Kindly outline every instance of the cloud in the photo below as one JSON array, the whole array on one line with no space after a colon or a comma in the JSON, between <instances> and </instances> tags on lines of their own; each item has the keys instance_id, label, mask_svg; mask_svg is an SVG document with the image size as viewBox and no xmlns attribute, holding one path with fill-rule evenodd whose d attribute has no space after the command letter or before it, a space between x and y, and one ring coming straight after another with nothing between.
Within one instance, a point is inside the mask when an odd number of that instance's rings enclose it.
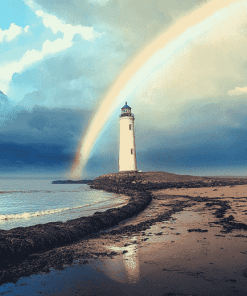
<instances>
[{"instance_id":1,"label":"cloud","mask_svg":"<svg viewBox=\"0 0 247 296\"><path fill-rule=\"evenodd\" d=\"M91 26L103 33L104 45L96 43L99 48L88 49L89 55L84 55L85 59L99 61L97 79L93 80L90 72L84 75L85 80L93 81L89 87L93 87L105 75L111 75L112 80L105 84L106 88L116 78L124 63L146 42L173 23L182 16L206 1L184 1L178 0L170 2L161 0L155 1L148 0L140 1L122 1L118 0L104 1L74 1L64 0L58 4L56 0L35 0L34 2L42 6L43 10L56 15L50 18L51 14L39 12L45 24L57 32L61 26L63 33L67 31L65 22L83 27ZM247 60L247 55L244 49L247 45L244 27L246 22L244 15L245 8L241 0L236 6L228 8L226 12L219 13L212 20L207 33L200 34L198 38L181 45L181 51L177 55L178 50L174 50L174 56L170 64L164 63L159 78L157 74L155 79L148 81L146 91L150 93L153 101L163 109L166 109L163 103L166 98L169 102L173 100L202 98L225 95L229 87L246 78L243 67L243 62ZM54 41L54 47L49 41L44 46L44 50L52 50L66 45L62 40ZM84 66L79 62L84 54L78 48L73 58L80 68ZM121 63L117 64L120 59L113 59L117 55L122 57ZM141 100L146 100L145 96L140 96ZM59 16L62 21L57 21ZM106 64L110 62L112 67ZM102 59L107 60L105 64ZM105 94L101 92L101 97Z\"/></svg>"},{"instance_id":2,"label":"cloud","mask_svg":"<svg viewBox=\"0 0 247 296\"><path fill-rule=\"evenodd\" d=\"M0 92L0 125L1 129L10 121L15 117L15 112L13 112L13 107L10 101L6 95L1 91Z\"/></svg>"},{"instance_id":3,"label":"cloud","mask_svg":"<svg viewBox=\"0 0 247 296\"><path fill-rule=\"evenodd\" d=\"M247 158L245 157L246 141L245 137L246 131L246 121L247 107L243 98L229 104L227 99L215 102L213 98L208 104L193 104L183 107L179 115L180 121L167 131L164 126L158 129L145 125L148 118L141 114L137 109L132 110L136 114L135 127L138 169L147 170L163 170L188 174L196 170L202 175L211 167L215 166L228 167L233 163L242 165L247 163ZM58 170L69 168L80 137L85 128L91 114L88 110L56 109L39 108L30 110L19 110L14 118L1 128L0 135L0 163L6 163L1 167L1 171L9 171L18 168L25 169L28 165L32 165L32 170L40 168L52 169L53 165ZM100 145L96 145L87 166L88 173L94 176L107 172L117 172L118 142L119 131L118 126L118 119L114 118L108 128L101 136ZM34 93L35 97L42 96L42 93Z\"/></svg>"},{"instance_id":4,"label":"cloud","mask_svg":"<svg viewBox=\"0 0 247 296\"><path fill-rule=\"evenodd\" d=\"M180 17L186 13L194 9L200 4L210 1L208 0L183 1L179 0L169 1L159 0L155 1L151 0L124 0L87 0L83 1L77 0L74 1L68 0L59 1L55 0L34 0L32 5L35 5L44 11L51 13L67 23L75 25L87 26L96 28L105 34L110 33L109 42L113 43L121 39L126 51L131 55L142 46L151 40Z\"/></svg>"},{"instance_id":5,"label":"cloud","mask_svg":"<svg viewBox=\"0 0 247 296\"><path fill-rule=\"evenodd\" d=\"M43 59L43 53L40 51L34 50L29 50L25 52L25 53L20 59L16 61L12 61L6 64L0 65L0 89L7 93L9 89L9 83L11 80L12 76L14 73L18 73L25 69L25 68L38 61Z\"/></svg>"},{"instance_id":6,"label":"cloud","mask_svg":"<svg viewBox=\"0 0 247 296\"><path fill-rule=\"evenodd\" d=\"M48 40L47 40L43 43L42 50L43 55L59 52L68 48L72 46L73 42L72 44L71 40L67 40L64 38L59 38L52 42Z\"/></svg>"},{"instance_id":7,"label":"cloud","mask_svg":"<svg viewBox=\"0 0 247 296\"><path fill-rule=\"evenodd\" d=\"M63 145L69 152L74 150L81 133L85 127L87 121L91 113L90 111L81 109L73 110L70 108L50 109L43 107L36 107L31 110L26 110L19 107L12 107L12 111L15 115L11 120L7 121L5 125L1 127L0 134L1 142L5 143L10 142L18 144L41 144L54 145L52 144Z\"/></svg>"},{"instance_id":8,"label":"cloud","mask_svg":"<svg viewBox=\"0 0 247 296\"><path fill-rule=\"evenodd\" d=\"M231 96L235 96L247 94L247 87L235 87L235 89L232 89L227 92L228 95Z\"/></svg>"},{"instance_id":9,"label":"cloud","mask_svg":"<svg viewBox=\"0 0 247 296\"><path fill-rule=\"evenodd\" d=\"M43 91L33 91L33 92L25 94L24 98L17 104L20 106L22 106L26 108L27 109L29 108L33 108L34 106L39 105L39 107L42 103L45 104L46 98Z\"/></svg>"},{"instance_id":10,"label":"cloud","mask_svg":"<svg viewBox=\"0 0 247 296\"><path fill-rule=\"evenodd\" d=\"M54 34L60 32L64 33L62 38L58 38L53 41L48 40L44 41L43 45L41 50L32 49L26 51L24 55L18 60L12 61L6 64L0 64L0 89L8 93L9 83L14 73L20 73L34 63L43 59L47 56L53 54L57 53L72 47L75 42L73 39L75 35L79 35L83 40L89 41L93 41L95 38L101 36L91 27L74 26L70 24L65 24L56 17L39 10L35 13L42 18L44 24L47 28L51 28ZM28 31L29 27L30 26L26 26L24 31ZM21 28L15 25L14 26L19 28L20 31Z\"/></svg>"},{"instance_id":11,"label":"cloud","mask_svg":"<svg viewBox=\"0 0 247 296\"><path fill-rule=\"evenodd\" d=\"M51 109L39 107L34 108L28 111L19 107L12 107L12 111L15 115L9 120L5 120L5 124L1 126L0 133L0 168L1 172L13 171L21 169L24 170L38 170L43 168L52 171L54 168L61 171L64 167L69 166L78 143L79 138L86 127L86 124L89 119L91 112L87 110L72 110L71 108ZM0 92L0 102L7 100ZM1 108L0 110L0 121L1 119Z\"/></svg>"},{"instance_id":12,"label":"cloud","mask_svg":"<svg viewBox=\"0 0 247 296\"><path fill-rule=\"evenodd\" d=\"M30 27L28 24L24 29L25 33L27 33Z\"/></svg>"},{"instance_id":13,"label":"cloud","mask_svg":"<svg viewBox=\"0 0 247 296\"><path fill-rule=\"evenodd\" d=\"M65 106L82 107L92 109L98 101L116 75L120 70L126 59L124 52L118 48L118 44L109 44L108 36L104 35L93 42L89 42L81 39L75 40L72 47L55 55L51 55L37 63L12 76L12 81L10 85L10 91L9 95L11 98L16 97L16 101L20 102L21 98L26 98L26 94L36 91L40 91L45 94L46 99L40 97L40 102L36 101L37 105L45 105L51 107L60 107ZM31 100L23 100L21 105L28 104L25 106L30 107Z\"/></svg>"},{"instance_id":14,"label":"cloud","mask_svg":"<svg viewBox=\"0 0 247 296\"><path fill-rule=\"evenodd\" d=\"M30 61L21 59L15 63L10 63L4 68L0 69L1 73L5 72L8 75L0 75L0 79L2 83L1 89L10 95L9 82L10 77L15 73L23 73L33 64L44 59L44 58L58 53L62 56L70 50L71 57L78 66L76 73L81 71L85 73L84 63L88 72L83 74L84 80L80 81L74 79L71 84L80 86L82 82L84 88L90 93L94 93L95 86L103 90L97 94L98 99L102 96L104 91L116 77L124 64L143 43L152 38L161 30L165 29L165 27L181 14L197 6L198 1L191 1L188 3L185 1L177 0L171 3L166 3L162 0L154 1L150 0L140 1L133 1L127 0L124 2L117 0L100 0L70 1L64 0L59 2L55 1L38 0L36 1L25 1L41 20L46 28L50 28L54 34L61 32L64 36L52 41L50 38L44 41L41 50L31 49L25 54L30 57ZM60 72L53 73L53 75L62 78ZM176 16L171 17L171 11L177 11ZM84 41L92 41L89 47ZM97 70L95 74L95 64L97 64ZM65 80L67 81L66 73L64 73ZM48 72L43 74L46 75L50 76ZM59 85L63 84L61 79ZM88 61L80 62L84 59ZM12 83L11 88L15 87ZM77 38L80 37L81 41Z\"/></svg>"},{"instance_id":15,"label":"cloud","mask_svg":"<svg viewBox=\"0 0 247 296\"><path fill-rule=\"evenodd\" d=\"M92 27L84 26L84 27L80 25L74 26L70 24L66 24L55 16L44 12L40 10L35 11L36 15L42 18L44 26L47 27L51 28L54 34L55 34L60 31L61 32L65 34L67 39L71 39L72 40L74 35L78 33L79 34L81 35L83 39L88 40L95 38L97 34L94 31Z\"/></svg>"},{"instance_id":16,"label":"cloud","mask_svg":"<svg viewBox=\"0 0 247 296\"><path fill-rule=\"evenodd\" d=\"M61 32L59 37L42 39L42 46L35 51L27 53L30 60L40 57L35 52L41 52L43 56L38 63L29 64L13 76L13 87L31 87L27 92L19 91L18 96L24 98L20 105L33 107L28 111L19 113L13 125L9 124L0 136L6 142L23 143L31 150L29 143L42 143L47 159L56 149L63 154L70 153L78 144L81 126L85 127L86 122L74 121L71 126L64 113L59 116L46 112L36 112L35 105L64 106L76 101L91 110L101 98L107 88L114 80L126 61L139 49L180 17L195 8L200 1L128 0L112 0L108 1L92 0L48 0L36 0L42 7L35 7L34 11L41 11L39 18L50 32L54 34ZM138 168L147 170L168 168L172 171L178 170L202 168L208 164L212 167L216 165L228 165L232 162L240 163L246 144L244 139L247 114L245 96L232 100L225 97L229 90L235 90L236 85L245 85L247 77L246 25L243 16L245 9L231 10L231 17L224 19L222 14L207 34L202 34L195 40L191 40L172 56L168 64L163 64L161 71L148 80L145 87L138 93L133 93L130 103L136 118L135 124L136 134ZM109 130L114 127L107 128L95 146L91 161L94 172L106 167L108 161L117 165L118 120L116 115L111 121L117 131L112 134ZM93 28L102 34L100 38L87 39L85 28ZM88 164L90 171L90 160Z\"/></svg>"},{"instance_id":17,"label":"cloud","mask_svg":"<svg viewBox=\"0 0 247 296\"><path fill-rule=\"evenodd\" d=\"M41 6L46 10L50 11L71 23L79 23L84 25L99 24L108 24L119 28L122 27L130 27L134 30L138 30L148 28L152 30L151 27L155 26L159 23L160 27L171 20L171 11L178 16L182 13L194 8L203 3L208 2L204 0L186 1L176 0L172 1L156 0L158 1L149 0L127 0L123 2L122 0L86 0L84 1L76 0L72 2L69 0L65 0L58 2L55 0L34 0L33 3L36 3ZM149 35L150 31L145 33Z\"/></svg>"},{"instance_id":18,"label":"cloud","mask_svg":"<svg viewBox=\"0 0 247 296\"><path fill-rule=\"evenodd\" d=\"M21 27L13 23L12 22L9 28L10 29L2 30L0 27L0 42L6 41L7 42L8 42L14 39L19 35L24 32L27 33L29 29L29 26L27 26L24 28Z\"/></svg>"},{"instance_id":19,"label":"cloud","mask_svg":"<svg viewBox=\"0 0 247 296\"><path fill-rule=\"evenodd\" d=\"M92 27L80 26L81 25L74 26L70 24L66 24L55 16L44 12L40 10L38 10L35 12L37 16L42 18L43 23L45 27L50 28L55 35L59 32L64 33L63 38L59 38L53 41L47 40L45 41L42 47L42 53L44 54L55 53L61 51L70 47L74 44L73 39L76 34L80 35L82 39L87 40L92 40L100 34L96 33Z\"/></svg>"},{"instance_id":20,"label":"cloud","mask_svg":"<svg viewBox=\"0 0 247 296\"><path fill-rule=\"evenodd\" d=\"M90 3L102 6L106 4L108 2L112 0L88 0L89 2Z\"/></svg>"},{"instance_id":21,"label":"cloud","mask_svg":"<svg viewBox=\"0 0 247 296\"><path fill-rule=\"evenodd\" d=\"M94 91L97 87L97 98L100 99L103 95L105 90L115 78L124 64L142 42L150 37L150 31L157 31L173 21L168 17L175 11L186 12L196 7L198 1L176 1L172 4L158 1L145 0L142 5L139 1L126 1L126 7L116 0L112 0L107 2L103 1L100 5L94 0L91 4L87 2L63 0L58 6L56 1L43 1L39 0L35 2L42 4L44 9L50 9L48 14L39 9L35 12L41 17L44 24L55 33L62 32L64 36L53 41L46 40L43 44L40 57L36 52L27 53L31 60L37 58L44 59L44 55L50 56L47 60L50 66L44 61L40 62L27 76L30 65L17 72L23 77L18 79L30 84L38 91L52 88L51 97L58 99L58 93L65 91L82 91L85 95L81 96L82 100L91 100L90 96L94 96ZM195 40L189 42L173 60L173 56L169 65L164 64L161 71L154 78L149 80L140 95L136 96L138 104L144 101L148 103L149 113L145 108L145 103L141 107L142 111L151 116L156 113L157 106L159 106L160 116L169 110L174 114L179 106L179 100L188 100L197 98L218 97L226 94L229 88L234 86L246 77L245 70L242 65L247 59L247 55L244 49L247 45L245 33L241 31L244 27L245 22L243 17L244 11L239 14L239 7L228 14L223 14L212 28L208 34L204 34ZM95 26L99 29L99 24L105 24L100 29L104 33L99 39L89 45L76 37L82 38L78 28L91 28ZM121 7L124 14L115 19L115 24L108 14L109 10L113 13L118 14ZM129 20L129 15L131 11L138 17L134 20ZM80 20L75 18L78 11L82 13ZM65 21L76 24L80 22L83 25L76 25L66 24ZM234 19L233 26L229 27L230 19ZM150 30L146 30L147 20L149 21ZM50 13L57 13L59 19ZM165 19L160 19L160 14L164 15ZM53 53L59 53L52 58ZM145 25L142 24L145 18ZM86 17L85 12L89 12ZM87 17L92 19L87 21Z\"/></svg>"},{"instance_id":22,"label":"cloud","mask_svg":"<svg viewBox=\"0 0 247 296\"><path fill-rule=\"evenodd\" d=\"M247 88L235 88L236 85L245 85L247 77L247 51L244 49L247 47L246 20L244 13L246 6L246 2L241 2L235 6L231 6L216 14L208 20L212 26L209 31L202 32L199 37L189 41L185 46L185 44L174 54L169 56L169 60L162 63L162 55L158 69L151 73L144 85L131 94L130 98L133 108L137 109L139 113L148 118L148 123L165 130L169 130L171 126L179 123L179 118L183 108L195 105L206 104L212 100L225 102L226 94L230 95L247 94Z\"/></svg>"},{"instance_id":23,"label":"cloud","mask_svg":"<svg viewBox=\"0 0 247 296\"><path fill-rule=\"evenodd\" d=\"M79 35L82 39L87 40L93 40L94 38L99 36L99 34L95 32L92 27L83 27L79 25L75 26L70 24L66 24L55 16L51 15L40 10L36 10L36 15L42 18L44 26L51 29L54 34L60 32L64 33L63 38L59 38L53 41L47 40L43 43L42 50L43 55L59 52L66 49L71 47L74 44L73 39L75 35Z\"/></svg>"}]
</instances>

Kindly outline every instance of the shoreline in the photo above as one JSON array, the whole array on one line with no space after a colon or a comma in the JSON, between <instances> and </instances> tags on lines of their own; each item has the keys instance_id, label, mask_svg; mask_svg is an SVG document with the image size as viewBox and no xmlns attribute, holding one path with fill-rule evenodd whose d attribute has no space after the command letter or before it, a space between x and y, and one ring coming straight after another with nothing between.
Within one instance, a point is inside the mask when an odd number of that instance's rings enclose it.
<instances>
[{"instance_id":1,"label":"shoreline","mask_svg":"<svg viewBox=\"0 0 247 296\"><path fill-rule=\"evenodd\" d=\"M95 233L98 229L92 233L85 236L83 240L79 239L63 246L59 245L45 251L28 254L20 260L13 262L9 262L0 270L0 283L14 282L20 278L41 272L49 272L51 268L59 269L63 269L66 264L69 266L76 260L81 261L83 265L93 258L114 258L120 254L115 250L107 250L99 244L95 244L95 247L90 250L85 246L91 241L99 242L108 237L112 240L121 240L121 236L133 237L137 233L144 232L158 224L168 220L176 213L180 212L196 203L204 203L209 211L214 211L214 216L218 221L215 225L219 225L227 234L236 229L247 230L247 225L234 220L231 216L225 217L226 213L229 209L229 202L218 198L194 197L183 195L184 201L182 198L175 201L168 195L164 198L171 201L166 206L168 207L166 211L161 213L164 209L163 204L157 206L161 212L155 217L150 217L150 206L140 211L138 215L132 218L128 217L130 220L123 219L117 226L113 227L113 224L107 224L112 228ZM232 186L247 184L247 180L233 178L226 180L222 178L211 179L202 177L182 176L164 173L159 173L159 176L163 175L161 179L157 178L157 173L138 173L137 175L129 174L125 176L116 174L105 175L97 178L92 187L95 189L102 189L108 191L117 193L132 194L132 204L130 204L130 208L140 209L140 205L137 201L136 191L138 187L140 196L146 193L152 207L151 195L157 199L155 194L166 186L166 190L175 190L169 188L177 188L176 190L190 188L203 189L213 187L217 183L219 187ZM190 233L202 233L206 229L193 228ZM111 209L106 215L110 217L116 210ZM156 178L156 182L153 182L152 177ZM147 191L150 187L153 192ZM148 217L140 219L143 215ZM122 217L127 214L122 212ZM162 238L162 233L158 235ZM171 179L177 179L172 182ZM139 190L143 190L140 194Z\"/></svg>"},{"instance_id":2,"label":"shoreline","mask_svg":"<svg viewBox=\"0 0 247 296\"><path fill-rule=\"evenodd\" d=\"M0 284L6 280L6 276L2 276L1 270L8 268L12 264L21 262L31 255L36 253L45 252L53 249L59 247L74 243L93 233L95 233L113 226L117 224L121 221L129 218L135 215L144 209L151 202L151 197L149 193L143 191L126 189L128 190L124 190L125 195L129 196L129 200L128 204L118 208L109 209L103 212L96 212L91 216L78 218L64 222L52 222L25 227L19 227L8 230L0 230L0 258L1 262L0 277Z\"/></svg>"}]
</instances>

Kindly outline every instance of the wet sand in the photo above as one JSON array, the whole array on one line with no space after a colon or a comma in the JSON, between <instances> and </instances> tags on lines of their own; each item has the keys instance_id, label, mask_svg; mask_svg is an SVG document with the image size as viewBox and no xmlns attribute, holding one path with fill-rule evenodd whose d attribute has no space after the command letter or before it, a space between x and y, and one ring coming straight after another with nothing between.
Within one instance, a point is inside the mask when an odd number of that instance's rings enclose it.
<instances>
[{"instance_id":1,"label":"wet sand","mask_svg":"<svg viewBox=\"0 0 247 296\"><path fill-rule=\"evenodd\" d=\"M119 295L243 295L247 295L247 205L247 185L205 187L197 188L178 188L155 190L151 191L153 198L149 206L137 216L122 222L112 228L90 236L76 243L40 254L36 254L15 266L12 275L19 279L31 265L36 265L36 272L41 270L45 273L18 280L16 284L7 284L0 287L0 295Z\"/></svg>"}]
</instances>

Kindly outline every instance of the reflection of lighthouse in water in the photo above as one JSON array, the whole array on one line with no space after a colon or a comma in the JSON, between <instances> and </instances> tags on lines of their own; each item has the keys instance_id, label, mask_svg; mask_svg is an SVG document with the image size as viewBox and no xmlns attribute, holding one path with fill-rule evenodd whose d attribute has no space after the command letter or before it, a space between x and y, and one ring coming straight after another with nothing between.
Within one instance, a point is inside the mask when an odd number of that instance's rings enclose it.
<instances>
[{"instance_id":1,"label":"reflection of lighthouse in water","mask_svg":"<svg viewBox=\"0 0 247 296\"><path fill-rule=\"evenodd\" d=\"M121 283L125 283L134 284L138 282L140 277L139 255L138 246L137 244L132 244L122 248L111 246L107 247L112 250L121 254L120 257L118 256L114 259L108 260L104 262L102 270L107 276L116 281ZM133 240L136 240L136 237L133 237Z\"/></svg>"},{"instance_id":2,"label":"reflection of lighthouse in water","mask_svg":"<svg viewBox=\"0 0 247 296\"><path fill-rule=\"evenodd\" d=\"M131 107L127 106L127 101L124 106L121 109L121 113L119 117L120 129L120 133L119 156L119 172L124 171L137 171L136 158L135 138L134 129L134 115L131 111Z\"/></svg>"},{"instance_id":3,"label":"reflection of lighthouse in water","mask_svg":"<svg viewBox=\"0 0 247 296\"><path fill-rule=\"evenodd\" d=\"M127 247L128 253L127 251L124 255L123 253L123 258L124 266L127 278L129 283L137 283L139 280L140 275L139 256L137 245L131 245Z\"/></svg>"}]
</instances>

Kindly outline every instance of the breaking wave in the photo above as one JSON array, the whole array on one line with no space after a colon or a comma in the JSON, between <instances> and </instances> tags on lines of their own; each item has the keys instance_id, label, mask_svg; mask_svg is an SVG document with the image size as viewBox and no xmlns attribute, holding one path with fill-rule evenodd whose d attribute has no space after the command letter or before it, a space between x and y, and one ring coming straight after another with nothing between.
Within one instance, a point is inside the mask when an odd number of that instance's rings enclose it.
<instances>
[{"instance_id":1,"label":"breaking wave","mask_svg":"<svg viewBox=\"0 0 247 296\"><path fill-rule=\"evenodd\" d=\"M89 204L82 205L74 207L68 207L57 209L53 209L40 211L34 212L27 212L15 214L4 215L0 215L0 221L3 220L22 219L27 219L41 216L54 214L71 210L75 210L83 208L86 208L97 205L101 203L104 203L114 199L119 198L119 196L114 196L116 197L111 198L101 201L97 201L93 203Z\"/></svg>"}]
</instances>

